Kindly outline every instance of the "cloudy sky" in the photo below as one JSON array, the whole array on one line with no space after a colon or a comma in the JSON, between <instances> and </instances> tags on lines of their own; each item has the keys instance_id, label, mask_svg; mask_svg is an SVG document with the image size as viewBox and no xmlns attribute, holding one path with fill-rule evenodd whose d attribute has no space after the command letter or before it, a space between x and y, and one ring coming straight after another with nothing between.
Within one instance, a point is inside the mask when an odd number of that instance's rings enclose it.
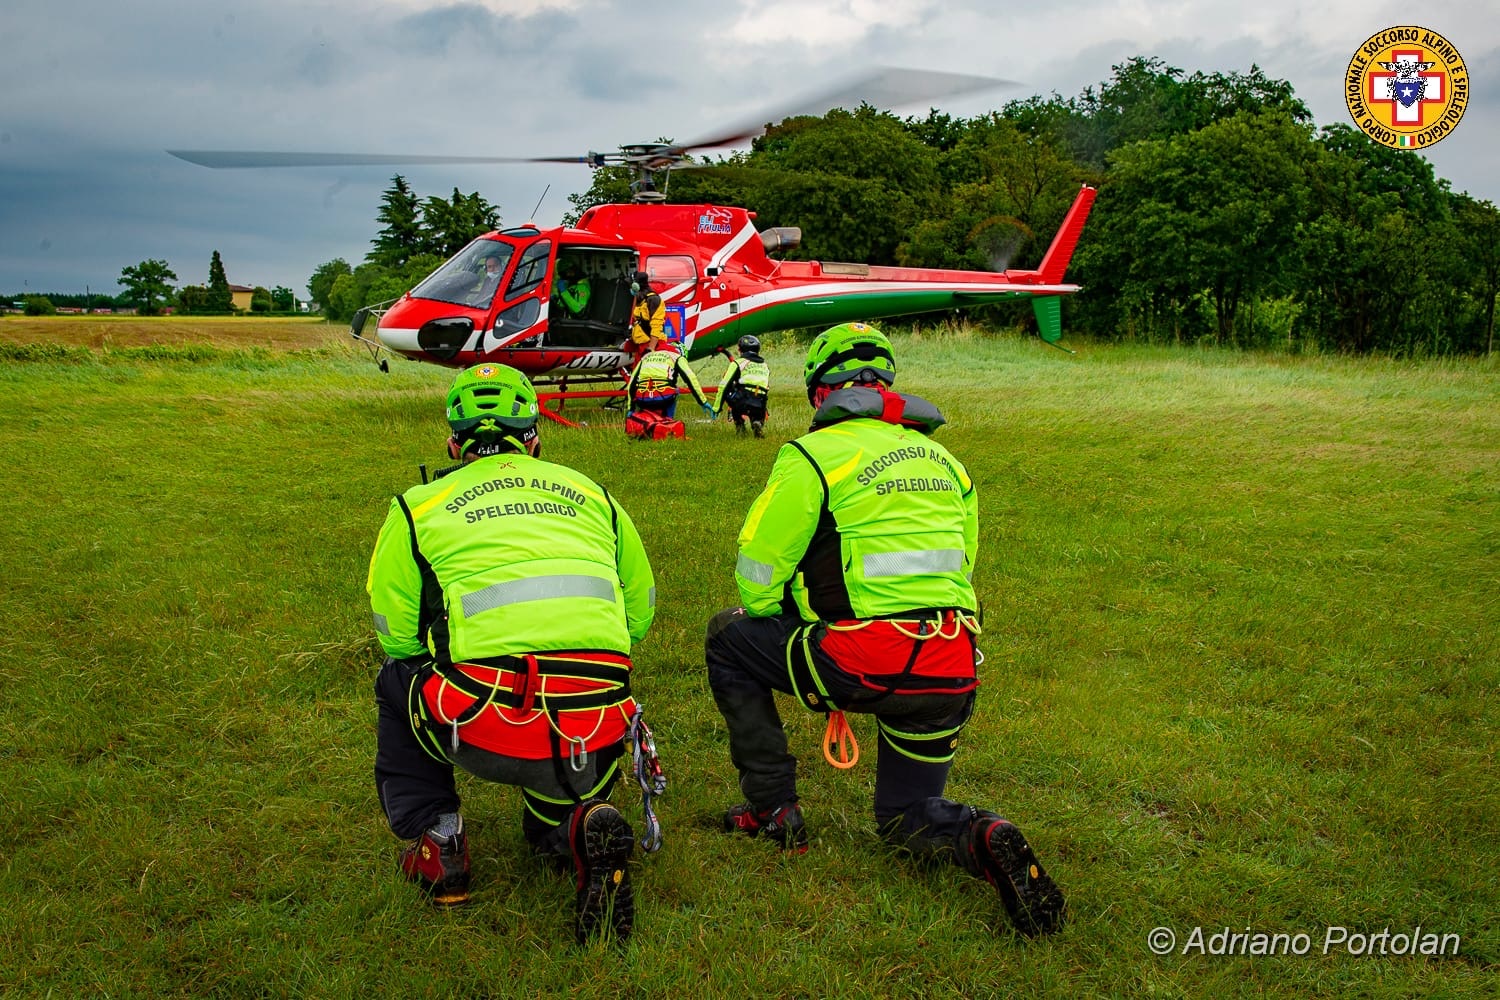
<instances>
[{"instance_id":1,"label":"cloudy sky","mask_svg":"<svg viewBox=\"0 0 1500 1000\"><path fill-rule=\"evenodd\" d=\"M399 169L420 196L478 190L501 208L503 224L554 224L568 208L567 195L588 188L587 168L575 165L442 166L212 170L172 158L166 148L559 157L667 136L685 142L797 102L837 80L877 65L953 71L1018 81L1019 86L935 102L948 113L970 117L1031 94L1074 96L1134 55L1155 56L1187 71L1247 71L1252 64L1292 84L1319 124L1347 121L1341 75L1364 39L1385 27L1415 23L1446 36L1470 68L1472 101L1460 128L1425 154L1455 189L1500 203L1500 2L1431 0L1415 5L1384 0L1052 0L1031 4L970 0L665 0L649 3L596 0L249 0L230 6L144 0L6 0L0 36L0 292L118 292L120 268L153 257L167 260L182 283L206 283L210 256L220 250L232 284L292 287L300 296L316 266L338 256L357 264L369 248L381 194ZM891 108L901 114L925 114L925 105Z\"/></svg>"}]
</instances>

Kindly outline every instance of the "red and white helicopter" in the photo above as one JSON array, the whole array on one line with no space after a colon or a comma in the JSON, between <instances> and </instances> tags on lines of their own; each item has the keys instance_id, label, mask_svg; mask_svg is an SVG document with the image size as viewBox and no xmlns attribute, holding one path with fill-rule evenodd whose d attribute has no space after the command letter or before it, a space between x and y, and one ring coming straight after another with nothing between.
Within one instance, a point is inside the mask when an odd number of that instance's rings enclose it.
<instances>
[{"instance_id":1,"label":"red and white helicopter","mask_svg":"<svg viewBox=\"0 0 1500 1000\"><path fill-rule=\"evenodd\" d=\"M351 331L376 351L458 368L485 362L506 364L558 389L550 398L618 393L568 391L568 383L619 382L631 355L625 349L632 307L631 277L643 270L666 305L668 334L691 360L728 348L748 334L915 314L1029 297L1044 341L1060 340L1060 296L1079 291L1063 279L1096 193L1083 185L1037 269L990 272L777 259L771 254L799 246L802 232L795 228L756 229L754 212L731 206L668 203L652 182L653 173L685 164L691 151L729 146L764 132L762 124L731 129L692 143L625 145L618 153L536 158L358 155L354 154L168 151L180 158L210 167L372 165L423 163L556 162L631 166L638 174L632 203L592 206L572 226L508 228L480 236L399 299L357 313ZM884 70L848 84L849 92L894 92L905 103L1004 83L986 78L922 71ZM590 293L586 306L576 312L564 306L559 279L588 279ZM379 320L373 342L363 333L371 317ZM824 95L824 108L838 104L837 95Z\"/></svg>"}]
</instances>

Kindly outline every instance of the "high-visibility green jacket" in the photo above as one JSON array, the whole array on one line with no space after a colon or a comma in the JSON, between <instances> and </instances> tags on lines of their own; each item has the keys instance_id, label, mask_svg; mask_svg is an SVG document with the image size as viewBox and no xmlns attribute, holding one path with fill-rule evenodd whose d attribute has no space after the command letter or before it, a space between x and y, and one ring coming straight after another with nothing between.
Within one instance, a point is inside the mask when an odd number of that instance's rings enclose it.
<instances>
[{"instance_id":1,"label":"high-visibility green jacket","mask_svg":"<svg viewBox=\"0 0 1500 1000\"><path fill-rule=\"evenodd\" d=\"M380 643L389 656L401 658L430 653L441 663L556 650L607 650L626 654L646 634L654 615L654 577L645 551L631 519L603 488L579 472L519 453L480 458L433 482L416 486L393 500L371 560L367 586Z\"/></svg>"},{"instance_id":2,"label":"high-visibility green jacket","mask_svg":"<svg viewBox=\"0 0 1500 1000\"><path fill-rule=\"evenodd\" d=\"M726 402L737 388L743 390L745 394L763 399L768 395L770 383L770 368L759 355L742 355L732 361L721 380L716 402L716 409L722 410L726 406Z\"/></svg>"},{"instance_id":3,"label":"high-visibility green jacket","mask_svg":"<svg viewBox=\"0 0 1500 1000\"><path fill-rule=\"evenodd\" d=\"M678 351L667 349L648 352L639 362L629 378L626 388L627 395L631 400L667 398L676 394L679 377L684 381L699 404L709 405L694 370Z\"/></svg>"},{"instance_id":4,"label":"high-visibility green jacket","mask_svg":"<svg viewBox=\"0 0 1500 1000\"><path fill-rule=\"evenodd\" d=\"M813 430L781 448L764 491L751 506L739 538L736 578L742 602L753 617L798 612L804 621L842 621L883 617L917 609L954 608L972 612L977 605L971 579L977 553L978 515L976 488L963 465L919 428L892 422L887 400L894 400L894 419L900 419L904 402L907 422L932 427L943 420L925 400L854 387L833 392L816 414Z\"/></svg>"},{"instance_id":5,"label":"high-visibility green jacket","mask_svg":"<svg viewBox=\"0 0 1500 1000\"><path fill-rule=\"evenodd\" d=\"M570 281L560 276L554 280L554 295L565 307L568 313L573 316L581 315L589 303L591 296L591 285L588 278L582 278Z\"/></svg>"}]
</instances>

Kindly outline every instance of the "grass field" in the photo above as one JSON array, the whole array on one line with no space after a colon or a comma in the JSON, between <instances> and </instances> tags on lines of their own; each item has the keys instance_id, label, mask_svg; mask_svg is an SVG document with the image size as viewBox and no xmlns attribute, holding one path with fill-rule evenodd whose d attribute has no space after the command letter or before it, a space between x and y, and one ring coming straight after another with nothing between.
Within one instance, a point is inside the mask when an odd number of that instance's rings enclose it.
<instances>
[{"instance_id":1,"label":"grass field","mask_svg":"<svg viewBox=\"0 0 1500 1000\"><path fill-rule=\"evenodd\" d=\"M1500 369L1493 363L1408 363L1079 345L1076 357L1027 341L962 333L896 338L900 388L932 398L951 420L938 436L967 464L981 491L984 685L949 784L951 797L998 810L1020 824L1070 899L1070 924L1045 941L1014 936L992 891L952 870L917 870L884 851L870 828L872 761L835 773L816 750L822 719L786 706L814 846L796 859L717 832L716 815L738 798L723 731L702 671L703 624L733 600L734 535L780 444L806 426L796 345L774 346L771 439L737 440L728 426L691 423L687 442L627 443L612 412L570 407L589 428L543 427L544 454L602 480L635 516L658 574L658 623L637 652L637 692L649 709L671 785L660 806L668 843L636 864L637 932L623 952L571 945L572 885L527 858L513 790L461 779L475 868L474 902L458 913L435 913L400 879L372 785L374 644L363 589L366 561L390 497L445 462L440 397L452 373L403 362L382 375L335 326L245 320L122 324L0 317L0 548L7 585L0 613L1 994L8 996L595 997L1494 996L1500 959L1500 785L1496 757L1500 614ZM1419 926L1444 954L1394 954ZM1150 949L1157 927L1177 937L1165 956ZM874 730L854 718L863 748L873 756ZM616 793L627 819L640 816L637 797Z\"/></svg>"}]
</instances>

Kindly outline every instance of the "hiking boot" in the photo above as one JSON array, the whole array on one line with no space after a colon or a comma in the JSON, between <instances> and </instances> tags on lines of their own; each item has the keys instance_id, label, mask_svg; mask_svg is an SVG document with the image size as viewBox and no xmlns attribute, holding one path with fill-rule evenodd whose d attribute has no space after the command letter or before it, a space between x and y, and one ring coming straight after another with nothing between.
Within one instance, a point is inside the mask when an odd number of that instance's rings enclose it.
<instances>
[{"instance_id":1,"label":"hiking boot","mask_svg":"<svg viewBox=\"0 0 1500 1000\"><path fill-rule=\"evenodd\" d=\"M469 900L470 866L466 835L461 830L446 837L429 830L401 852L399 860L400 870L408 879L418 884L428 895L433 904L440 907L450 907L465 904Z\"/></svg>"},{"instance_id":2,"label":"hiking boot","mask_svg":"<svg viewBox=\"0 0 1500 1000\"><path fill-rule=\"evenodd\" d=\"M1061 928L1065 918L1065 900L1061 891L1045 872L1020 830L1012 823L991 813L980 812L971 822L960 848L967 853L959 863L973 874L984 879L996 888L1012 922L1021 933L1027 936L1052 933Z\"/></svg>"},{"instance_id":3,"label":"hiking boot","mask_svg":"<svg viewBox=\"0 0 1500 1000\"><path fill-rule=\"evenodd\" d=\"M736 806L728 810L724 818L724 829L728 832L739 831L751 837L764 836L778 844L782 850L793 853L805 853L808 849L808 838L800 806L794 800L768 810L756 810L747 803Z\"/></svg>"},{"instance_id":4,"label":"hiking boot","mask_svg":"<svg viewBox=\"0 0 1500 1000\"><path fill-rule=\"evenodd\" d=\"M574 810L570 830L570 841L577 878L575 939L581 944L596 934L611 935L619 942L630 936L633 923L633 894L627 863L634 849L633 832L619 811L608 802L592 801Z\"/></svg>"},{"instance_id":5,"label":"hiking boot","mask_svg":"<svg viewBox=\"0 0 1500 1000\"><path fill-rule=\"evenodd\" d=\"M756 438L764 438L764 424L760 421L751 421L751 427Z\"/></svg>"}]
</instances>

